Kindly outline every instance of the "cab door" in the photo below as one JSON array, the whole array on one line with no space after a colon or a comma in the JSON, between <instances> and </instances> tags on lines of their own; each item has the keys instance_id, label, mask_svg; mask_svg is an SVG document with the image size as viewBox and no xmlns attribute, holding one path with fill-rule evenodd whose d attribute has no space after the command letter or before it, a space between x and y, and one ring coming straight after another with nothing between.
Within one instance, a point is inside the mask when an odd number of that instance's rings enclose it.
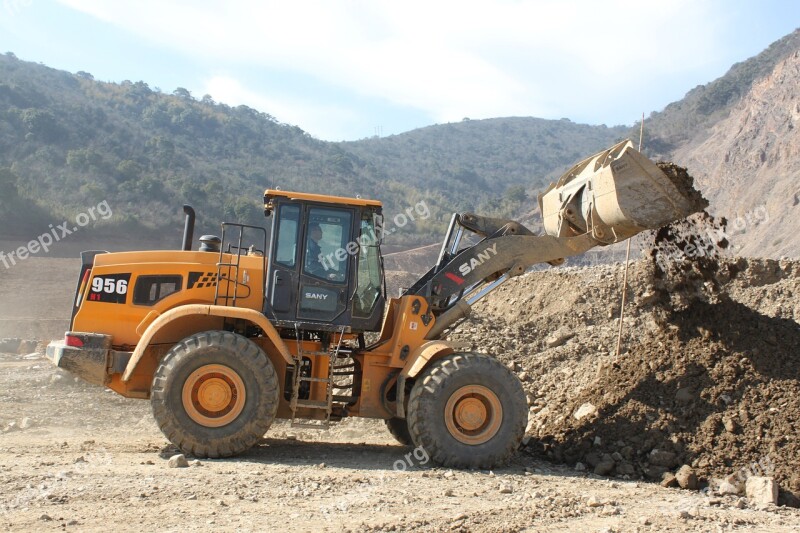
<instances>
[{"instance_id":1,"label":"cab door","mask_svg":"<svg viewBox=\"0 0 800 533\"><path fill-rule=\"evenodd\" d=\"M298 204L282 203L277 206L272 232L273 238L268 266L268 291L265 311L277 320L294 321L296 312L297 303L300 257L298 246L302 228L302 206Z\"/></svg>"},{"instance_id":2,"label":"cab door","mask_svg":"<svg viewBox=\"0 0 800 533\"><path fill-rule=\"evenodd\" d=\"M354 209L311 205L306 207L306 215L302 235L302 263L299 275L299 291L297 299L297 318L302 321L333 323L340 325L349 325L349 319L346 314L350 284L350 274L358 249L353 237Z\"/></svg>"}]
</instances>

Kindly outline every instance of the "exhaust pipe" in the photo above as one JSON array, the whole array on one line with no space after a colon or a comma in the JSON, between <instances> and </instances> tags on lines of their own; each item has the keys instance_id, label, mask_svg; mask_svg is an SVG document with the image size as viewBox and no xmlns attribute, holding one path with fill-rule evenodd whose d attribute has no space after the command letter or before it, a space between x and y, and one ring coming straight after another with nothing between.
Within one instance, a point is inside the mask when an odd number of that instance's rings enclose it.
<instances>
[{"instance_id":1,"label":"exhaust pipe","mask_svg":"<svg viewBox=\"0 0 800 533\"><path fill-rule=\"evenodd\" d=\"M191 251L192 247L193 236L195 220L195 211L190 205L186 204L183 207L183 211L186 215L185 222L182 245L182 251Z\"/></svg>"}]
</instances>

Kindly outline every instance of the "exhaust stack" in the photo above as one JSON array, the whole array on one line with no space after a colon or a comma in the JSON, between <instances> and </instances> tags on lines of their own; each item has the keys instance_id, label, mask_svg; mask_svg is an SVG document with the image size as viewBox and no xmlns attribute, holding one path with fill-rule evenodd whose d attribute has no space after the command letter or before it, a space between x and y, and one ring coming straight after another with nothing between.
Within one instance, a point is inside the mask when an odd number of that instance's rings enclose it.
<instances>
[{"instance_id":1,"label":"exhaust stack","mask_svg":"<svg viewBox=\"0 0 800 533\"><path fill-rule=\"evenodd\" d=\"M192 247L193 236L195 220L195 211L190 205L186 204L183 207L183 211L186 216L181 250L186 251L191 251Z\"/></svg>"}]
</instances>

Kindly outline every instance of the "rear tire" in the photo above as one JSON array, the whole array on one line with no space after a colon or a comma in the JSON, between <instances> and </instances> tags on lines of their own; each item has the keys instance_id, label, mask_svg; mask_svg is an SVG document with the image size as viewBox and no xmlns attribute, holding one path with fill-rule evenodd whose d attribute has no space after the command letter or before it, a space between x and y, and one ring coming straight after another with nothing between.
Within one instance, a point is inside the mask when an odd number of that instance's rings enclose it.
<instances>
[{"instance_id":1,"label":"rear tire","mask_svg":"<svg viewBox=\"0 0 800 533\"><path fill-rule=\"evenodd\" d=\"M407 421L414 446L421 446L435 462L448 467L488 469L505 463L518 448L524 435L528 412L526 398L520 381L511 371L495 359L486 355L473 353L461 353L447 356L431 363L416 381L410 396Z\"/></svg>"},{"instance_id":2,"label":"rear tire","mask_svg":"<svg viewBox=\"0 0 800 533\"><path fill-rule=\"evenodd\" d=\"M413 441L410 434L407 420L402 418L394 417L395 418L386 419L385 421L387 428L394 438L401 444L409 447Z\"/></svg>"},{"instance_id":3,"label":"rear tire","mask_svg":"<svg viewBox=\"0 0 800 533\"><path fill-rule=\"evenodd\" d=\"M279 396L278 380L274 367L261 348L242 336L227 331L208 331L193 335L177 343L163 358L154 375L151 393L151 404L154 416L164 435L183 452L198 457L228 457L246 451L261 439L275 418Z\"/></svg>"}]
</instances>

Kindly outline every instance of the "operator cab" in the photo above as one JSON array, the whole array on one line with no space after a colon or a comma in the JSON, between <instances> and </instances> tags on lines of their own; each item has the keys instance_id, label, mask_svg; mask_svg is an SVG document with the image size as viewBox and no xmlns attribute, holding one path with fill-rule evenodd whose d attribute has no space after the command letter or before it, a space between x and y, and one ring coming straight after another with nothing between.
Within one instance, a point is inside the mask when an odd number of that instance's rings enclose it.
<instances>
[{"instance_id":1,"label":"operator cab","mask_svg":"<svg viewBox=\"0 0 800 533\"><path fill-rule=\"evenodd\" d=\"M382 205L379 201L272 190L265 192L265 214L273 219L267 271L267 290L264 313L279 327L316 331L336 331L359 332L380 330L385 299L384 271L380 251L380 238L382 231Z\"/></svg>"}]
</instances>

